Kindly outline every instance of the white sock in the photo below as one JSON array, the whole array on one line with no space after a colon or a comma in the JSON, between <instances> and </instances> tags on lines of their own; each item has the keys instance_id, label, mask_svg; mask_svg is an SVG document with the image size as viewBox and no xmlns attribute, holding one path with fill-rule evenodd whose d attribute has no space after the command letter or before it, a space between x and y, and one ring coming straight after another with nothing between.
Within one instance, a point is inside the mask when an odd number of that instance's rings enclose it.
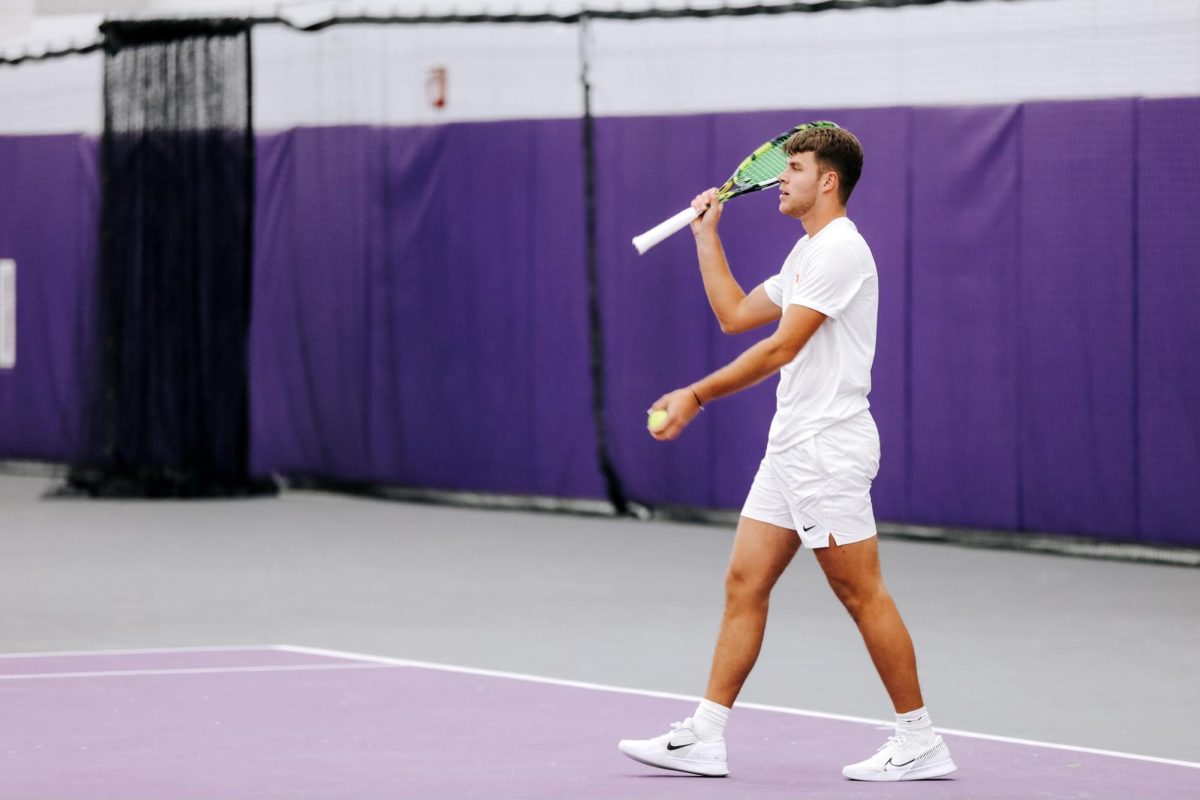
<instances>
[{"instance_id":1,"label":"white sock","mask_svg":"<svg viewBox=\"0 0 1200 800\"><path fill-rule=\"evenodd\" d=\"M706 742L713 742L722 739L724 730L730 714L731 709L705 699L701 701L692 718L693 722L693 729L700 740Z\"/></svg>"},{"instance_id":2,"label":"white sock","mask_svg":"<svg viewBox=\"0 0 1200 800\"><path fill-rule=\"evenodd\" d=\"M897 732L917 741L932 742L934 738L934 733L930 716L924 706L915 710L896 714L897 726Z\"/></svg>"}]
</instances>

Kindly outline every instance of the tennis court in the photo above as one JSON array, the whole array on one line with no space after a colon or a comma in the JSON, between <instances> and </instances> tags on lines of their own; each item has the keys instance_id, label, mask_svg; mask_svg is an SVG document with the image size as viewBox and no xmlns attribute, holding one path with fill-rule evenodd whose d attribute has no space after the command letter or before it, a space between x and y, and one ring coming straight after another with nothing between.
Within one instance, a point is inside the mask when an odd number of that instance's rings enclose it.
<instances>
[{"instance_id":1,"label":"tennis court","mask_svg":"<svg viewBox=\"0 0 1200 800\"><path fill-rule=\"evenodd\" d=\"M909 797L912 788L864 788L789 759L802 745L807 757L831 763L849 759L877 738L879 726L786 709L746 708L740 726L742 777L735 782L652 772L630 765L613 749L597 752L596 736L616 741L633 725L653 728L665 716L686 713L692 699L443 667L285 646L241 649L48 655L4 659L2 677L10 715L41 718L35 726L11 730L23 743L8 752L20 765L6 777L14 796L31 798L205 796L243 796L317 798L377 796L440 797L790 797L799 792L831 797ZM1195 766L1140 760L1115 755L963 735L951 737L958 761L970 776L928 784L921 796L997 798L1024 796L1031 786L1048 795L1127 798L1185 796L1197 788ZM588 736L579 736L580 720L587 720Z\"/></svg>"},{"instance_id":2,"label":"tennis court","mask_svg":"<svg viewBox=\"0 0 1200 800\"><path fill-rule=\"evenodd\" d=\"M267 798L982 798L1200 798L1200 532L1200 226L1200 0L1123 4L1092 0L509 1L9 0L0 11L0 726L0 797L27 800ZM728 778L669 771L722 765L727 744Z\"/></svg>"},{"instance_id":3,"label":"tennis court","mask_svg":"<svg viewBox=\"0 0 1200 800\"><path fill-rule=\"evenodd\" d=\"M916 784L864 786L843 780L835 766L881 739L886 700L855 633L809 558L800 557L777 590L767 646L730 726L731 777L711 779L654 771L617 753L616 739L648 734L690 713L711 647L731 531L723 526L625 521L529 512L474 510L293 492L275 500L153 504L42 498L52 479L9 476L0 482L8 523L1 538L5 652L0 664L8 752L5 795L33 798L160 797L580 797L705 795L768 798L807 792L829 797L909 796ZM889 580L917 640L925 681L960 770L920 791L953 797L1187 797L1200 781L1191 734L1199 572L1193 568L1073 558L888 539L883 550ZM688 603L678 602L678 586L698 587Z\"/></svg>"}]
</instances>

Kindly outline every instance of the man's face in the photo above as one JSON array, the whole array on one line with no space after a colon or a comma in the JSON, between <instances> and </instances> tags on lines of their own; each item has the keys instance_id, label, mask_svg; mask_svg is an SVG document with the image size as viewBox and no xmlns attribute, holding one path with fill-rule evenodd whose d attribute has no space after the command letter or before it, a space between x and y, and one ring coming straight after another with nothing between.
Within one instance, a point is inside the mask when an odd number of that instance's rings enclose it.
<instances>
[{"instance_id":1,"label":"man's face","mask_svg":"<svg viewBox=\"0 0 1200 800\"><path fill-rule=\"evenodd\" d=\"M802 152L789 157L788 166L780 175L780 187L779 209L782 214L797 219L804 217L813 207L817 201L819 184L822 177L813 152Z\"/></svg>"}]
</instances>

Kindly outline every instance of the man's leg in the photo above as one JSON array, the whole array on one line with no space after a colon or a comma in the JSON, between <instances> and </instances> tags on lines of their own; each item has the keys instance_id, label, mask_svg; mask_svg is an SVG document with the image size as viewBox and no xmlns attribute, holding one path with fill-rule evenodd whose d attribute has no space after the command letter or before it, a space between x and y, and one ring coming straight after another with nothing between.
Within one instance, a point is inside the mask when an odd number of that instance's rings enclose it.
<instances>
[{"instance_id":1,"label":"man's leg","mask_svg":"<svg viewBox=\"0 0 1200 800\"><path fill-rule=\"evenodd\" d=\"M940 777L955 771L956 767L944 742L936 735L924 706L917 676L915 653L908 631L883 583L875 537L839 546L831 535L829 547L813 550L830 585L858 626L873 662L897 712L897 733L874 755L864 761L846 766L842 774L852 779L875 781L917 780Z\"/></svg>"},{"instance_id":2,"label":"man's leg","mask_svg":"<svg viewBox=\"0 0 1200 800\"><path fill-rule=\"evenodd\" d=\"M917 675L915 653L910 636L892 598L885 587L881 573L876 537L838 547L831 535L829 547L813 551L831 587L859 628L871 658L897 713L903 713L924 706Z\"/></svg>"},{"instance_id":3,"label":"man's leg","mask_svg":"<svg viewBox=\"0 0 1200 800\"><path fill-rule=\"evenodd\" d=\"M621 752L642 763L657 767L710 776L727 776L726 749L723 734L730 707L738 695L760 652L771 590L798 550L801 541L794 530L757 521L743 516L740 520L726 579L726 606L714 655L706 698L692 717L673 726L670 732L649 740L622 740L618 745Z\"/></svg>"},{"instance_id":4,"label":"man's leg","mask_svg":"<svg viewBox=\"0 0 1200 800\"><path fill-rule=\"evenodd\" d=\"M770 592L801 546L796 531L741 516L726 577L726 604L712 662L705 698L727 708L732 707L760 653L768 612Z\"/></svg>"}]
</instances>

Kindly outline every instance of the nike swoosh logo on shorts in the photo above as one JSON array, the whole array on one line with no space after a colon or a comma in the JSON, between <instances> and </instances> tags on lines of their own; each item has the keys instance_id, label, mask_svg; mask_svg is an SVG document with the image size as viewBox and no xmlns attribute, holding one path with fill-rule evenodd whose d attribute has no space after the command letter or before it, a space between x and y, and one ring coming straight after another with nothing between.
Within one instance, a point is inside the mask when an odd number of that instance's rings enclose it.
<instances>
[{"instance_id":1,"label":"nike swoosh logo on shorts","mask_svg":"<svg viewBox=\"0 0 1200 800\"><path fill-rule=\"evenodd\" d=\"M809 531L815 527L815 524L807 527L804 527L802 531L807 532Z\"/></svg>"}]
</instances>

